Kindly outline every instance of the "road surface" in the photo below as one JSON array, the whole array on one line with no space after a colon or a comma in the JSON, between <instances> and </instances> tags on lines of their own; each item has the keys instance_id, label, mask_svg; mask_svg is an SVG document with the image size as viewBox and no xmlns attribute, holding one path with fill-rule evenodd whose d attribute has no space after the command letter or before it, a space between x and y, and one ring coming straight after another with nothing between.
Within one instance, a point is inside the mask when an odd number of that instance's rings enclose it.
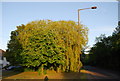
<instances>
[{"instance_id":1,"label":"road surface","mask_svg":"<svg viewBox=\"0 0 120 81\"><path fill-rule=\"evenodd\" d=\"M116 80L117 79L119 81L120 80L120 76L117 74L115 72L102 69L90 66L84 66L84 69L86 69L82 72L86 74L88 79L109 79Z\"/></svg>"}]
</instances>

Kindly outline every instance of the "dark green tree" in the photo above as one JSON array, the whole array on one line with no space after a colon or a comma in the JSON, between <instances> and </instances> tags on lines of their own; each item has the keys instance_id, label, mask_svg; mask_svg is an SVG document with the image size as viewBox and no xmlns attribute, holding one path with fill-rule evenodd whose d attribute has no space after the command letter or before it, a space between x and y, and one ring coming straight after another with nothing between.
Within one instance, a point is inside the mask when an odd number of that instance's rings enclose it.
<instances>
[{"instance_id":1,"label":"dark green tree","mask_svg":"<svg viewBox=\"0 0 120 81\"><path fill-rule=\"evenodd\" d=\"M116 70L119 70L120 65L119 62L119 58L120 50L119 52L120 48L120 22L118 22L118 26L116 27L114 32L113 32L112 36L105 37L107 36L103 35L99 36L101 37L96 38L96 44L91 48L89 58L90 56L89 63L89 64L102 67Z\"/></svg>"}]
</instances>

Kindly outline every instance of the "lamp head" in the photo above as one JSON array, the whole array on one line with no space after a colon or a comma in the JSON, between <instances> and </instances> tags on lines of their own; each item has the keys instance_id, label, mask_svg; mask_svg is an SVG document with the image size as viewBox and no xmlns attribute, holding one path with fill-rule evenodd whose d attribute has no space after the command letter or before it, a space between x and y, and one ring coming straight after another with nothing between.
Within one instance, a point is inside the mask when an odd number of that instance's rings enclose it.
<instances>
[{"instance_id":1,"label":"lamp head","mask_svg":"<svg viewBox=\"0 0 120 81\"><path fill-rule=\"evenodd\" d=\"M95 6L93 7L90 8L92 9L96 9L98 7Z\"/></svg>"}]
</instances>

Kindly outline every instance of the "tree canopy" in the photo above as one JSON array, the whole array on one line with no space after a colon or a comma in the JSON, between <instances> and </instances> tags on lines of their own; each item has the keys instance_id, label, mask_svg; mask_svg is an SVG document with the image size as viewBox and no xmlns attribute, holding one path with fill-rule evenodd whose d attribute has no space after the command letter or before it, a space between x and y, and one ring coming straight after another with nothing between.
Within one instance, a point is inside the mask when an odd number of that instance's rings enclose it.
<instances>
[{"instance_id":1,"label":"tree canopy","mask_svg":"<svg viewBox=\"0 0 120 81\"><path fill-rule=\"evenodd\" d=\"M78 72L80 67L82 66L82 64L80 60L80 55L83 48L86 44L88 40L87 35L88 31L87 27L86 27L83 25L78 26L75 21L58 21L44 20L41 20L37 21L33 21L25 25L23 25L17 26L17 30L11 32L11 38L8 44L8 48L5 55L12 65L19 65L26 66L24 67L35 69L33 70L39 69L43 70L48 69L53 69L57 71L59 71L59 70L64 72L67 71L67 72L71 71Z\"/></svg>"},{"instance_id":2,"label":"tree canopy","mask_svg":"<svg viewBox=\"0 0 120 81\"><path fill-rule=\"evenodd\" d=\"M119 70L120 65L119 62L120 46L120 22L118 22L118 25L115 29L112 35L107 37L108 36L106 36L103 34L100 36L96 38L96 44L91 48L89 56L89 61L88 59L89 63L87 63L95 66L99 66L105 68L107 68L115 70Z\"/></svg>"}]
</instances>

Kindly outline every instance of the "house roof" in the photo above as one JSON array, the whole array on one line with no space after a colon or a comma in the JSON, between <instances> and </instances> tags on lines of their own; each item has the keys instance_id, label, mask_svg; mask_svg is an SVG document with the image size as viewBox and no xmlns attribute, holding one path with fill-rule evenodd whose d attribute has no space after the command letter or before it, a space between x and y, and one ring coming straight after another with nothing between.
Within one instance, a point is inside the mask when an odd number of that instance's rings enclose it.
<instances>
[{"instance_id":1,"label":"house roof","mask_svg":"<svg viewBox=\"0 0 120 81\"><path fill-rule=\"evenodd\" d=\"M2 56L5 51L1 49L0 50L0 58Z\"/></svg>"}]
</instances>

